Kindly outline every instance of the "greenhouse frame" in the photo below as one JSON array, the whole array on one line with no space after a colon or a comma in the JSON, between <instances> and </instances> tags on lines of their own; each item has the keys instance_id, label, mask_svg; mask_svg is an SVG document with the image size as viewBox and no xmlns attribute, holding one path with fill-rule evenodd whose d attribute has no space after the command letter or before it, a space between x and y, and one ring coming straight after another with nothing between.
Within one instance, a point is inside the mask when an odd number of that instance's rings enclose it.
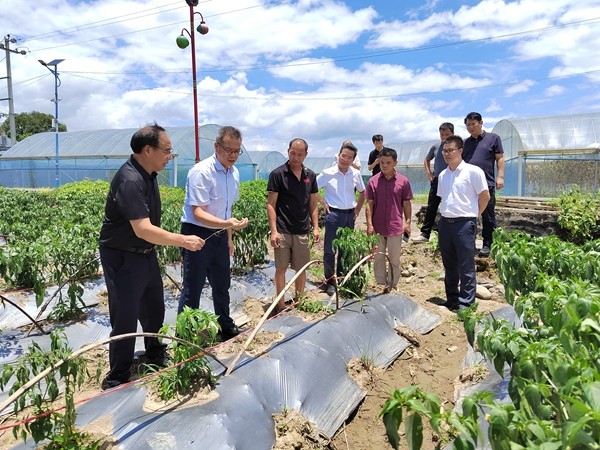
<instances>
[{"instance_id":1,"label":"greenhouse frame","mask_svg":"<svg viewBox=\"0 0 600 450\"><path fill-rule=\"evenodd\" d=\"M554 197L576 184L585 192L598 192L600 185L600 112L541 117L503 119L496 124L492 131L500 136L505 154L505 186L499 193L506 196ZM129 142L136 129L126 129L82 131L59 133L60 167L60 184L85 179L99 179L110 180L131 152ZM34 135L14 145L0 156L0 186L33 188L55 186L55 132ZM175 151L175 157L159 175L159 183L166 185L184 187L187 173L195 162L194 127L166 127ZM398 170L409 178L414 193L426 193L429 189L429 182L423 167L424 158L432 145L439 145L439 140L392 142L386 145L398 152ZM241 181L267 179L270 172L288 159L286 154L276 151L248 152L245 148L236 165L240 172ZM213 155L215 138L220 125L210 124L199 127L200 160ZM306 158L305 165L317 173L333 164L335 154ZM361 173L366 182L372 173L367 169L368 151L361 154ZM456 132L466 138L466 132Z\"/></svg>"}]
</instances>

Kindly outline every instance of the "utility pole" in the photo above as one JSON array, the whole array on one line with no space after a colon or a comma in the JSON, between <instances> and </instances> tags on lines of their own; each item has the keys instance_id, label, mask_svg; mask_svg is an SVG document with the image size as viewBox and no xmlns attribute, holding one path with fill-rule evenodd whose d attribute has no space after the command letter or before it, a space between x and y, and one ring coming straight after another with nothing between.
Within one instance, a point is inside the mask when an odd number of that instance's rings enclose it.
<instances>
[{"instance_id":1,"label":"utility pole","mask_svg":"<svg viewBox=\"0 0 600 450\"><path fill-rule=\"evenodd\" d=\"M14 43L18 42L15 38L11 38L10 35L6 35L4 39L4 43L0 43L0 49L5 49L6 55L7 77L2 77L1 79L7 78L8 92L8 98L2 98L0 101L7 100L9 101L9 119L10 131L11 145L16 145L16 131L14 107L14 101L12 85L10 54L13 53L24 55L26 54L26 50L10 49L10 43Z\"/></svg>"}]
</instances>

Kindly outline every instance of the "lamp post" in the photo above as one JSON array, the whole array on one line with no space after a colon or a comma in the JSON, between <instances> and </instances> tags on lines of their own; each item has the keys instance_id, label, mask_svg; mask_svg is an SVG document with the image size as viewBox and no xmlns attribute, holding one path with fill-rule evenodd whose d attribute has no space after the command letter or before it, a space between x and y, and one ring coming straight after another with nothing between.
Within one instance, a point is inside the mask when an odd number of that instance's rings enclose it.
<instances>
[{"instance_id":1,"label":"lamp post","mask_svg":"<svg viewBox=\"0 0 600 450\"><path fill-rule=\"evenodd\" d=\"M191 45L192 70L193 90L194 121L195 151L195 162L200 162L199 141L198 118L197 92L196 71L195 48L194 19L194 14L200 14L201 21L197 28L198 32L203 35L208 33L209 29L205 23L202 14L198 12L194 12L193 8L198 5L198 0L185 0L190 12L190 28L191 32L184 28L182 29L179 37L177 37L176 42L179 48L184 49L189 45L189 41L184 34L184 31L190 37Z\"/></svg>"},{"instance_id":2,"label":"lamp post","mask_svg":"<svg viewBox=\"0 0 600 450\"><path fill-rule=\"evenodd\" d=\"M59 173L59 142L58 131L59 125L58 104L59 100L58 95L58 87L60 86L60 82L59 75L57 71L57 65L65 60L63 59L56 59L46 63L42 60L37 60L45 67L54 75L55 79L54 101L55 105L55 174L55 186L56 188L60 186ZM54 69L51 68L53 65Z\"/></svg>"}]
</instances>

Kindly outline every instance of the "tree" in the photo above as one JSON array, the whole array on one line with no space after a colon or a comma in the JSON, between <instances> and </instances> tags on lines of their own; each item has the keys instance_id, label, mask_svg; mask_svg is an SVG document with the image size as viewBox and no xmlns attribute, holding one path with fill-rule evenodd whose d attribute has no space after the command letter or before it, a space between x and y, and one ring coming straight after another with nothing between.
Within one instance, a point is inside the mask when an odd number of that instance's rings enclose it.
<instances>
[{"instance_id":1,"label":"tree","mask_svg":"<svg viewBox=\"0 0 600 450\"><path fill-rule=\"evenodd\" d=\"M53 126L54 118L52 115L43 113L36 111L29 113L21 113L15 114L15 119L16 141L20 141L34 134L45 132L55 131ZM10 135L10 126L9 121L7 118L0 126L0 134ZM67 126L63 123L59 121L58 130L60 132L67 132Z\"/></svg>"}]
</instances>

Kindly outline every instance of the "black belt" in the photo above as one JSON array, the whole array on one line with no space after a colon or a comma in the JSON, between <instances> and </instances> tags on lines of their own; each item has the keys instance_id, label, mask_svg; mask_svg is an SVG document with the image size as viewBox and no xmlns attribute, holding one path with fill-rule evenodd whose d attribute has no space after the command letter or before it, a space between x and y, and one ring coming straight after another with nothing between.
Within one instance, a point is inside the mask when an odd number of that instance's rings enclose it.
<instances>
[{"instance_id":1,"label":"black belt","mask_svg":"<svg viewBox=\"0 0 600 450\"><path fill-rule=\"evenodd\" d=\"M474 220L477 218L475 217L457 217L451 218L443 217L442 215L441 219L448 223L456 223L465 221L470 220Z\"/></svg>"},{"instance_id":2,"label":"black belt","mask_svg":"<svg viewBox=\"0 0 600 450\"><path fill-rule=\"evenodd\" d=\"M345 209L341 209L335 208L330 206L329 209L331 211L342 213L350 214L355 212L355 208Z\"/></svg>"},{"instance_id":3,"label":"black belt","mask_svg":"<svg viewBox=\"0 0 600 450\"><path fill-rule=\"evenodd\" d=\"M128 247L120 248L112 247L104 245L105 247L113 249L132 253L141 254L147 254L152 252L155 248L154 246L149 248L142 248Z\"/></svg>"}]
</instances>

